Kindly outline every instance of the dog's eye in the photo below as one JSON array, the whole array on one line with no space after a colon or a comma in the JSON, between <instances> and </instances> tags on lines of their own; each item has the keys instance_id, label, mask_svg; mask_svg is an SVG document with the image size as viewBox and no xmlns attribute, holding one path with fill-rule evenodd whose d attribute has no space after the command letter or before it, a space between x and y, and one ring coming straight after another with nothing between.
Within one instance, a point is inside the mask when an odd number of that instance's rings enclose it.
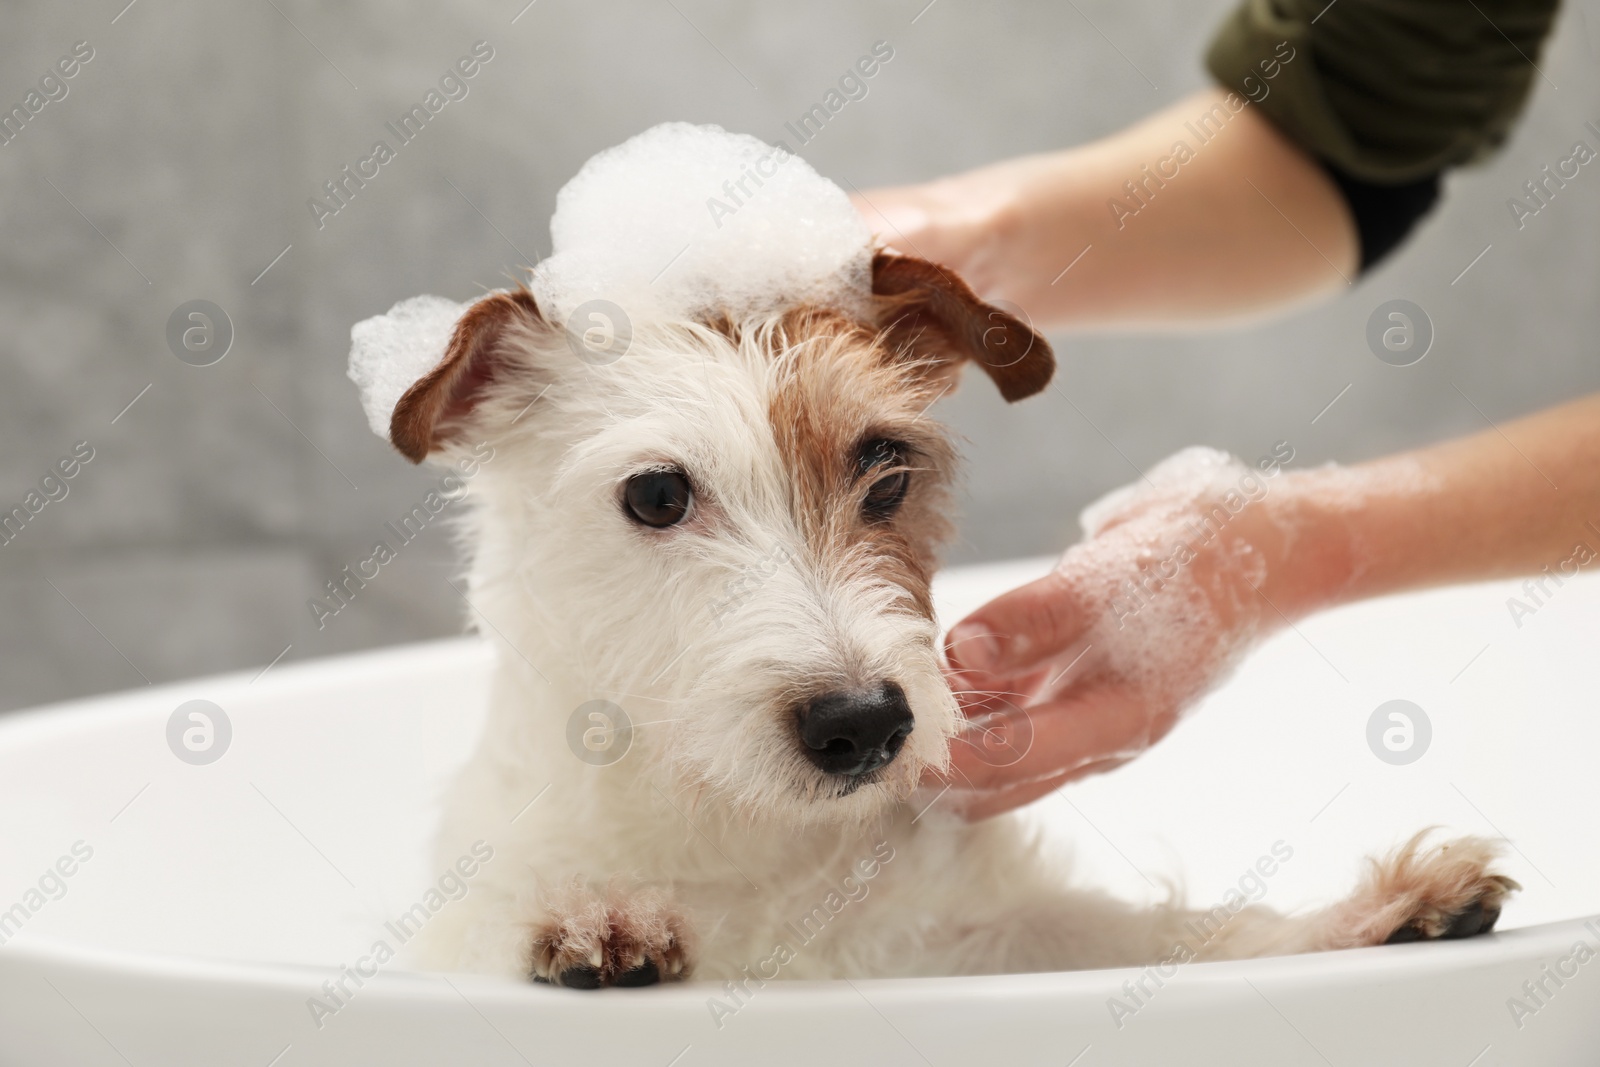
<instances>
[{"instance_id":1,"label":"dog's eye","mask_svg":"<svg viewBox=\"0 0 1600 1067\"><path fill-rule=\"evenodd\" d=\"M910 471L898 470L879 477L869 488L863 503L863 512L870 521L888 519L901 505L909 489ZM860 453L859 467L863 474L868 474L886 467L898 466L904 462L903 447L896 442L887 440L874 440L863 446Z\"/></svg>"},{"instance_id":2,"label":"dog's eye","mask_svg":"<svg viewBox=\"0 0 1600 1067\"><path fill-rule=\"evenodd\" d=\"M668 527L682 521L689 511L693 496L689 481L682 472L670 470L656 470L636 475L627 482L624 494L624 505L630 516L641 524L656 528Z\"/></svg>"},{"instance_id":3,"label":"dog's eye","mask_svg":"<svg viewBox=\"0 0 1600 1067\"><path fill-rule=\"evenodd\" d=\"M864 501L863 510L870 519L885 519L891 516L899 507L903 501L909 487L910 473L902 470L880 479L871 486Z\"/></svg>"}]
</instances>

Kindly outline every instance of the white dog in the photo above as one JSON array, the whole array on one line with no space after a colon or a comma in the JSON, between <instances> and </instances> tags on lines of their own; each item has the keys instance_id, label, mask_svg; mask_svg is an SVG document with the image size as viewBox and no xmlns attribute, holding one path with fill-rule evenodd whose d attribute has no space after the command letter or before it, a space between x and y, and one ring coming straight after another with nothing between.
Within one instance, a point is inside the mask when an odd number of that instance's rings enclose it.
<instances>
[{"instance_id":1,"label":"white dog","mask_svg":"<svg viewBox=\"0 0 1600 1067\"><path fill-rule=\"evenodd\" d=\"M494 293L471 306L453 327L444 357L394 404L388 435L409 460L455 463L493 442L471 488L469 601L498 658L485 734L449 795L437 854L447 866L481 840L494 849L466 896L430 920L420 963L585 988L698 978L733 980L978 974L1153 964L1187 943L1194 958L1235 958L1475 934L1490 929L1513 882L1490 871L1496 847L1474 838L1427 850L1417 840L1372 866L1354 895L1327 910L1291 918L1262 907L1135 906L1076 889L1011 817L968 825L936 809L919 818L911 796L926 773L944 766L964 721L943 676L929 589L949 510L954 448L926 411L971 361L1012 401L1043 390L1055 369L1050 347L1017 317L980 301L960 279L924 260L879 251L871 256L868 300L633 323L625 357L611 362L575 359L570 335L526 288Z\"/></svg>"}]
</instances>

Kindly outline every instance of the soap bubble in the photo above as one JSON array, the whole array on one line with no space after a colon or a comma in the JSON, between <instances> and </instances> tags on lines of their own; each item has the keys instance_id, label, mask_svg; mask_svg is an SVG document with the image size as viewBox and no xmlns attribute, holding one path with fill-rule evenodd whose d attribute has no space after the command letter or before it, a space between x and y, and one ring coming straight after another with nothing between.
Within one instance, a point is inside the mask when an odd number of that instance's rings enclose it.
<instances>
[{"instance_id":1,"label":"soap bubble","mask_svg":"<svg viewBox=\"0 0 1600 1067\"><path fill-rule=\"evenodd\" d=\"M708 125L661 124L593 157L561 190L551 225L553 254L535 269L531 285L547 318L562 323L584 302L602 298L627 308L635 322L690 318L703 313L760 314L811 301L860 307L870 292L871 234L843 191L786 148Z\"/></svg>"}]
</instances>

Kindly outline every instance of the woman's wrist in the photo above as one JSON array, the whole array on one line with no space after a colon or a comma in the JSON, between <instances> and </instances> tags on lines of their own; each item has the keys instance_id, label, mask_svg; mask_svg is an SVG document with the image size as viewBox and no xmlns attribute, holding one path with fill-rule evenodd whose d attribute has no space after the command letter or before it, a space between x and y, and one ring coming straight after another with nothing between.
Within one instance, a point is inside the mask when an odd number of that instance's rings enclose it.
<instances>
[{"instance_id":1,"label":"woman's wrist","mask_svg":"<svg viewBox=\"0 0 1600 1067\"><path fill-rule=\"evenodd\" d=\"M1356 550L1356 521L1351 508L1362 498L1349 470L1330 467L1310 470L1284 471L1266 499L1264 544L1260 547L1267 557L1267 576L1260 590L1272 614L1281 615L1280 624L1344 602L1352 596L1359 567Z\"/></svg>"},{"instance_id":2,"label":"woman's wrist","mask_svg":"<svg viewBox=\"0 0 1600 1067\"><path fill-rule=\"evenodd\" d=\"M950 214L948 222L962 251L961 273L978 294L989 300L1002 296L1006 282L1004 272L1015 253L1012 243L1016 216L1014 188L1008 182L981 171L967 176L966 189L954 191L955 201L963 206Z\"/></svg>"},{"instance_id":3,"label":"woman's wrist","mask_svg":"<svg viewBox=\"0 0 1600 1067\"><path fill-rule=\"evenodd\" d=\"M1062 321L1051 299L1060 295L1051 285L1061 278L1072 259L1092 243L1095 221L1104 210L1103 204L1087 191L1082 149L1069 149L1051 153L1017 158L959 176L964 184L951 192L968 207L959 222L964 231L965 267L975 291L987 298L1014 301L1044 320Z\"/></svg>"}]
</instances>

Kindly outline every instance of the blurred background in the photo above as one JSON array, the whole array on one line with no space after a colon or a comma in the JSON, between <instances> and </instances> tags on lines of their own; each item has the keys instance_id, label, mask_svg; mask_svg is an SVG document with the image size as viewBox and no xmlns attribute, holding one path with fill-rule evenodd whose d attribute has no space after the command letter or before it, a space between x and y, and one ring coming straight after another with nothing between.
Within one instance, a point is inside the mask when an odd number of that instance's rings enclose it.
<instances>
[{"instance_id":1,"label":"blurred background","mask_svg":"<svg viewBox=\"0 0 1600 1067\"><path fill-rule=\"evenodd\" d=\"M93 55L0 151L5 243L0 249L0 511L10 511L83 441L93 456L0 550L0 709L460 632L464 605L444 581L457 567L447 529L435 523L320 630L307 604L432 488L440 473L412 468L369 431L345 371L350 325L418 292L466 299L549 251L548 221L558 188L593 153L662 120L709 121L776 141L877 41L889 41L894 57L801 153L823 174L861 188L909 181L1102 136L1205 84L1201 52L1230 0L1025 2L826 0L801 5L703 0L403 2L97 0L93 3L8 5L0 48L0 104L9 110L83 40ZM1600 125L1600 0L1568 2L1515 138L1490 165L1449 176L1443 203L1398 255L1334 300L1268 324L1195 335L1060 336L1061 388L1013 409L979 386L943 400L939 412L967 438L970 470L956 562L1058 551L1077 536L1078 510L1185 444L1206 443L1254 459L1289 441L1297 466L1358 460L1481 428L1600 386L1600 164L1591 164L1520 230L1507 201ZM1436 330L1431 353L1409 368L1380 363L1364 338L1373 309L1396 297L1420 304ZM225 359L200 367L176 359L166 334L174 309L197 299L220 306L234 331ZM386 130L481 40L493 53L469 85L404 146ZM383 138L398 151L337 215L317 220L307 202Z\"/></svg>"}]
</instances>

